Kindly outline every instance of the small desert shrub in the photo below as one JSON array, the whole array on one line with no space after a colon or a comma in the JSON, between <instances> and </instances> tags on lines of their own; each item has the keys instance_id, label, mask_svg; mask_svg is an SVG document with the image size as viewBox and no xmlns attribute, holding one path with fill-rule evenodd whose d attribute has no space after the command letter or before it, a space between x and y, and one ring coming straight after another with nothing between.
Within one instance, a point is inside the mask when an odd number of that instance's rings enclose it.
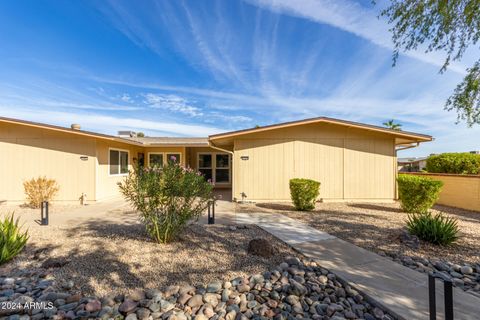
<instances>
[{"instance_id":1,"label":"small desert shrub","mask_svg":"<svg viewBox=\"0 0 480 320\"><path fill-rule=\"evenodd\" d=\"M439 245L449 245L458 239L458 234L459 230L456 218L448 217L440 213L434 215L430 212L425 213L418 213L408 214L407 227L410 233L416 235L421 239Z\"/></svg>"},{"instance_id":2,"label":"small desert shrub","mask_svg":"<svg viewBox=\"0 0 480 320\"><path fill-rule=\"evenodd\" d=\"M443 182L420 176L404 174L402 174L397 177L399 197L402 209L406 212L411 213L425 213L432 207L438 198L443 184Z\"/></svg>"},{"instance_id":3,"label":"small desert shrub","mask_svg":"<svg viewBox=\"0 0 480 320\"><path fill-rule=\"evenodd\" d=\"M22 232L20 225L19 227L18 219L14 220L14 213L6 216L0 222L0 265L10 260L16 256L24 247L29 237L27 231Z\"/></svg>"},{"instance_id":4,"label":"small desert shrub","mask_svg":"<svg viewBox=\"0 0 480 320\"><path fill-rule=\"evenodd\" d=\"M426 170L431 173L440 173L463 174L480 174L480 155L476 154L466 153L442 153L444 154L435 155L428 157L426 163Z\"/></svg>"},{"instance_id":5,"label":"small desert shrub","mask_svg":"<svg viewBox=\"0 0 480 320\"><path fill-rule=\"evenodd\" d=\"M309 211L314 209L316 200L319 195L320 182L308 179L295 178L290 180L289 184L291 196L293 202L296 210L303 211Z\"/></svg>"},{"instance_id":6,"label":"small desert shrub","mask_svg":"<svg viewBox=\"0 0 480 320\"><path fill-rule=\"evenodd\" d=\"M139 213L148 233L156 242L165 243L172 241L183 231L189 220L197 218L206 210L208 203L212 198L212 191L213 187L200 173L184 167L170 160L167 165L162 167L135 167L119 186L123 195L135 208Z\"/></svg>"},{"instance_id":7,"label":"small desert shrub","mask_svg":"<svg viewBox=\"0 0 480 320\"><path fill-rule=\"evenodd\" d=\"M45 176L43 177L34 178L23 183L25 192L27 199L29 205L34 208L40 208L42 201L51 201L58 192L59 191L59 187L56 181L52 179L47 179Z\"/></svg>"}]
</instances>

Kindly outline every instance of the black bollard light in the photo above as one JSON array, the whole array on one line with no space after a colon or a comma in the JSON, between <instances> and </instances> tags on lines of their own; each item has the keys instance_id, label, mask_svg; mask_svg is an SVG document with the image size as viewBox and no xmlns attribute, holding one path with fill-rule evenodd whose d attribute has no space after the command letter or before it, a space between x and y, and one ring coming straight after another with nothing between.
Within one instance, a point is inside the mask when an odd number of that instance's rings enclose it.
<instances>
[{"instance_id":1,"label":"black bollard light","mask_svg":"<svg viewBox=\"0 0 480 320\"><path fill-rule=\"evenodd\" d=\"M210 202L209 200L208 211L208 224L215 224L215 200L211 200Z\"/></svg>"},{"instance_id":2,"label":"black bollard light","mask_svg":"<svg viewBox=\"0 0 480 320\"><path fill-rule=\"evenodd\" d=\"M428 275L428 279L429 299L429 304L430 320L436 320L436 301L435 282L435 277L430 272Z\"/></svg>"},{"instance_id":3,"label":"black bollard light","mask_svg":"<svg viewBox=\"0 0 480 320\"><path fill-rule=\"evenodd\" d=\"M49 205L48 201L42 201L41 206L41 225L48 225L49 221L49 214L48 209L49 211Z\"/></svg>"},{"instance_id":4,"label":"black bollard light","mask_svg":"<svg viewBox=\"0 0 480 320\"><path fill-rule=\"evenodd\" d=\"M436 320L436 301L435 282L435 278L438 278L442 280L444 287L444 300L445 320L454 320L453 295L453 282L449 279L442 276L438 274L433 274L429 273L428 278L429 303L430 320Z\"/></svg>"}]
</instances>

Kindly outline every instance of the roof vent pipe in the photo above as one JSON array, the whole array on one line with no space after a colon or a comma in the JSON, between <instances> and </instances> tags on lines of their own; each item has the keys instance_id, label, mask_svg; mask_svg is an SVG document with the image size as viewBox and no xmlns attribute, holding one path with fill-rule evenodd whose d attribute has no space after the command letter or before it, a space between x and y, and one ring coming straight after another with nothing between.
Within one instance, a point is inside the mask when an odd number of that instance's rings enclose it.
<instances>
[{"instance_id":1,"label":"roof vent pipe","mask_svg":"<svg viewBox=\"0 0 480 320\"><path fill-rule=\"evenodd\" d=\"M71 129L76 130L80 130L81 128L80 124L71 124Z\"/></svg>"}]
</instances>

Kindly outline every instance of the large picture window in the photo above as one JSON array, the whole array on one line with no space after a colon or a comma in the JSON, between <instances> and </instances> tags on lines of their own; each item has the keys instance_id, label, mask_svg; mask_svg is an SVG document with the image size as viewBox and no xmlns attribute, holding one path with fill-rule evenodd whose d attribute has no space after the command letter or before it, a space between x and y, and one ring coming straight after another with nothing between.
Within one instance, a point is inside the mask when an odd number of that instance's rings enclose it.
<instances>
[{"instance_id":1,"label":"large picture window","mask_svg":"<svg viewBox=\"0 0 480 320\"><path fill-rule=\"evenodd\" d=\"M198 170L204 175L205 179L210 180L217 184L226 184L230 183L231 167L230 159L230 155L225 153L198 153Z\"/></svg>"},{"instance_id":2,"label":"large picture window","mask_svg":"<svg viewBox=\"0 0 480 320\"><path fill-rule=\"evenodd\" d=\"M109 171L110 175L123 175L128 173L129 159L129 155L128 151L122 150L110 149L109 152Z\"/></svg>"}]
</instances>

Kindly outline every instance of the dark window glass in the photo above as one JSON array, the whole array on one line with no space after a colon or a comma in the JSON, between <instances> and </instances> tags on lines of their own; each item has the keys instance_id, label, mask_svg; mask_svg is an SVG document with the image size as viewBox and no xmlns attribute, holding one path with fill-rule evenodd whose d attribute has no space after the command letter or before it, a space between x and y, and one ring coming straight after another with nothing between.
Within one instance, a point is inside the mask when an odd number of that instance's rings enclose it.
<instances>
[{"instance_id":1,"label":"dark window glass","mask_svg":"<svg viewBox=\"0 0 480 320\"><path fill-rule=\"evenodd\" d=\"M110 160L109 167L110 173L111 175L118 174L119 174L119 152L116 150L110 150Z\"/></svg>"},{"instance_id":2,"label":"dark window glass","mask_svg":"<svg viewBox=\"0 0 480 320\"><path fill-rule=\"evenodd\" d=\"M199 169L199 170L208 182L208 180L211 181L212 181L212 169Z\"/></svg>"},{"instance_id":3,"label":"dark window glass","mask_svg":"<svg viewBox=\"0 0 480 320\"><path fill-rule=\"evenodd\" d=\"M163 154L149 154L149 165L152 166L163 166Z\"/></svg>"},{"instance_id":4,"label":"dark window glass","mask_svg":"<svg viewBox=\"0 0 480 320\"><path fill-rule=\"evenodd\" d=\"M120 173L123 174L129 173L128 172L128 152L122 151L120 151Z\"/></svg>"},{"instance_id":5,"label":"dark window glass","mask_svg":"<svg viewBox=\"0 0 480 320\"><path fill-rule=\"evenodd\" d=\"M229 169L221 169L217 168L215 171L215 182L218 183L228 183L229 181Z\"/></svg>"},{"instance_id":6,"label":"dark window glass","mask_svg":"<svg viewBox=\"0 0 480 320\"><path fill-rule=\"evenodd\" d=\"M177 153L173 153L171 154L167 154L167 161L170 162L180 163L180 159L181 155Z\"/></svg>"},{"instance_id":7,"label":"dark window glass","mask_svg":"<svg viewBox=\"0 0 480 320\"><path fill-rule=\"evenodd\" d=\"M219 168L228 168L229 166L229 155L227 154L217 154L216 157L216 167Z\"/></svg>"},{"instance_id":8,"label":"dark window glass","mask_svg":"<svg viewBox=\"0 0 480 320\"><path fill-rule=\"evenodd\" d=\"M199 157L199 168L211 168L212 166L212 155L210 154L200 154Z\"/></svg>"}]
</instances>

